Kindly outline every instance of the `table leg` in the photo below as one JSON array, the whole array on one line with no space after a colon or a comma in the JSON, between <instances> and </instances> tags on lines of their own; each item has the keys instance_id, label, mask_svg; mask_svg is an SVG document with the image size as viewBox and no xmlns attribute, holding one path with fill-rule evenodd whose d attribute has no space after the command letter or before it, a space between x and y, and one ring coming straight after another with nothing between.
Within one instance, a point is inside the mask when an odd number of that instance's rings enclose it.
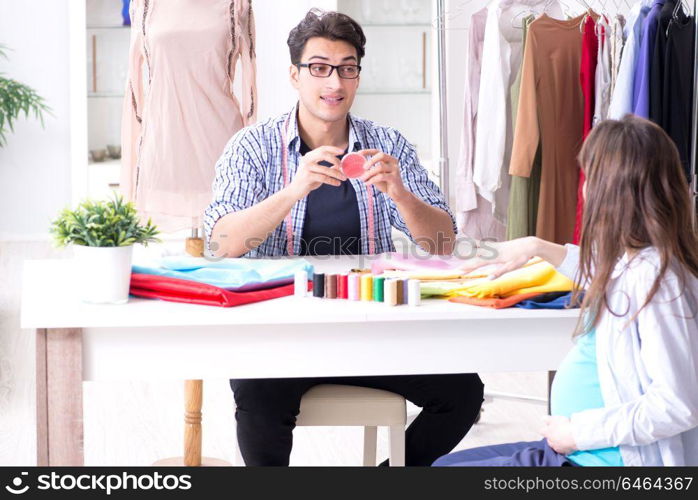
<instances>
[{"instance_id":1,"label":"table leg","mask_svg":"<svg viewBox=\"0 0 698 500\"><path fill-rule=\"evenodd\" d=\"M82 354L82 329L38 329L36 334L37 416L37 466L83 466L84 462L83 439Z\"/></svg>"},{"instance_id":2,"label":"table leg","mask_svg":"<svg viewBox=\"0 0 698 500\"><path fill-rule=\"evenodd\" d=\"M202 442L202 433L201 429L202 411L203 380L185 380L185 419L184 442L184 466L201 466Z\"/></svg>"},{"instance_id":3,"label":"table leg","mask_svg":"<svg viewBox=\"0 0 698 500\"><path fill-rule=\"evenodd\" d=\"M548 400L548 415L552 414L551 413L551 394L553 381L556 374L556 371L548 371L548 388L547 392Z\"/></svg>"},{"instance_id":4,"label":"table leg","mask_svg":"<svg viewBox=\"0 0 698 500\"><path fill-rule=\"evenodd\" d=\"M232 464L223 460L209 457L202 457L202 410L203 380L196 379L194 380L186 380L184 385L185 409L184 450L184 456L167 458L156 461L153 465L158 467L167 466L203 466L207 467L216 466L231 466Z\"/></svg>"}]
</instances>

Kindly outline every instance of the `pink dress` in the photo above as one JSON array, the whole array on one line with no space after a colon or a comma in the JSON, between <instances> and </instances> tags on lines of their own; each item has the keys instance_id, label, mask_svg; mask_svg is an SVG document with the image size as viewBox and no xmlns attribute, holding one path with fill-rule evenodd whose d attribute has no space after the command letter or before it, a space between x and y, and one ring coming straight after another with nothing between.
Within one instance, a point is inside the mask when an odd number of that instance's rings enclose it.
<instances>
[{"instance_id":1,"label":"pink dress","mask_svg":"<svg viewBox=\"0 0 698 500\"><path fill-rule=\"evenodd\" d=\"M464 101L465 105L463 128L461 138L461 147L456 172L455 190L456 202L456 217L459 235L476 240L493 239L499 241L504 240L505 232L505 226L495 219L491 204L477 193L473 178L473 171L479 95L483 47L487 14L487 7L473 14L471 19L469 40L465 58L466 72Z\"/></svg>"},{"instance_id":2,"label":"pink dress","mask_svg":"<svg viewBox=\"0 0 698 500\"><path fill-rule=\"evenodd\" d=\"M131 34L129 72L123 108L121 189L126 199L134 201L141 215L152 218L162 231L169 232L201 226L204 208L211 202L211 189L216 162L229 139L240 129L255 122L257 105L255 59L255 31L251 0L131 0ZM236 65L240 61L242 105L233 92Z\"/></svg>"}]
</instances>

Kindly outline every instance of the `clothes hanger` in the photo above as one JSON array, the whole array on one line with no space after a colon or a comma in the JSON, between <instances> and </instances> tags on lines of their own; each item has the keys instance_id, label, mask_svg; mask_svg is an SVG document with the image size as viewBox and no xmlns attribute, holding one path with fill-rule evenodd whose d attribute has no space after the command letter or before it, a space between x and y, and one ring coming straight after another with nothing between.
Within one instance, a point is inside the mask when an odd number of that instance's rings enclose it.
<instances>
[{"instance_id":1,"label":"clothes hanger","mask_svg":"<svg viewBox=\"0 0 698 500\"><path fill-rule=\"evenodd\" d=\"M667 27L666 33L665 34L668 38L670 29L672 23L678 23L682 20L679 19L679 12L683 9L684 17L687 16L686 12L688 12L689 8L687 4L682 0L677 2L672 14L672 17Z\"/></svg>"},{"instance_id":2,"label":"clothes hanger","mask_svg":"<svg viewBox=\"0 0 698 500\"><path fill-rule=\"evenodd\" d=\"M604 36L608 36L611 25L611 13L606 4L606 2L600 2L600 14L595 24L595 33L598 39ZM618 9L616 5L616 14Z\"/></svg>"},{"instance_id":3,"label":"clothes hanger","mask_svg":"<svg viewBox=\"0 0 698 500\"><path fill-rule=\"evenodd\" d=\"M577 3L582 5L586 10L582 19L579 25L579 29L582 34L584 32L584 28L587 18L592 15L591 14L593 11L590 5L584 0L575 0Z\"/></svg>"},{"instance_id":4,"label":"clothes hanger","mask_svg":"<svg viewBox=\"0 0 698 500\"><path fill-rule=\"evenodd\" d=\"M469 5L474 0L460 0L455 8L449 8L439 16L435 17L431 24L434 28L438 27L440 23L445 26L447 21L457 23L457 19L462 16L467 16L468 18L471 11ZM461 30L467 31L470 28L466 27L457 28L451 27L448 29L452 31Z\"/></svg>"},{"instance_id":5,"label":"clothes hanger","mask_svg":"<svg viewBox=\"0 0 698 500\"><path fill-rule=\"evenodd\" d=\"M558 0L558 3L561 7L564 14L567 18L571 18L574 17L571 13L571 11L570 6L566 3L562 1Z\"/></svg>"},{"instance_id":6,"label":"clothes hanger","mask_svg":"<svg viewBox=\"0 0 698 500\"><path fill-rule=\"evenodd\" d=\"M583 5L587 11L592 11L592 7L584 0L574 0L578 3Z\"/></svg>"},{"instance_id":7,"label":"clothes hanger","mask_svg":"<svg viewBox=\"0 0 698 500\"><path fill-rule=\"evenodd\" d=\"M681 9L684 11L684 15L688 15L687 14L690 10L687 3L683 0L682 0L678 2L677 2L672 14L672 19L676 21L679 21L679 12Z\"/></svg>"},{"instance_id":8,"label":"clothes hanger","mask_svg":"<svg viewBox=\"0 0 698 500\"><path fill-rule=\"evenodd\" d=\"M516 13L511 19L511 24L513 28L523 30L521 20L526 17L530 15L539 15L546 12L549 7L556 1L554 0L547 0L543 6L540 12L536 12L533 6ZM519 18L518 22L514 22Z\"/></svg>"}]
</instances>

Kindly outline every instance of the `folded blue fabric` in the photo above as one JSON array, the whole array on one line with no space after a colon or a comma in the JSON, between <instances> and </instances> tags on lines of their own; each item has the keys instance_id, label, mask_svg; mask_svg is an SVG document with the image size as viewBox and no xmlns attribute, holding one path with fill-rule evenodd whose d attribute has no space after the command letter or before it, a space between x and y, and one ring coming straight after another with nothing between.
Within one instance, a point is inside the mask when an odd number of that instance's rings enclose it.
<instances>
[{"instance_id":1,"label":"folded blue fabric","mask_svg":"<svg viewBox=\"0 0 698 500\"><path fill-rule=\"evenodd\" d=\"M525 300L513 306L513 307L528 309L567 309L571 301L572 292L551 292L542 294L531 299ZM578 306L573 307L578 309Z\"/></svg>"},{"instance_id":2,"label":"folded blue fabric","mask_svg":"<svg viewBox=\"0 0 698 500\"><path fill-rule=\"evenodd\" d=\"M211 285L233 291L250 291L288 284L292 282L297 271L306 271L310 277L313 272L313 266L303 259L263 259L229 258L219 260L181 256L162 257L159 267L152 267L133 265L132 272L136 273L162 276L188 280Z\"/></svg>"}]
</instances>

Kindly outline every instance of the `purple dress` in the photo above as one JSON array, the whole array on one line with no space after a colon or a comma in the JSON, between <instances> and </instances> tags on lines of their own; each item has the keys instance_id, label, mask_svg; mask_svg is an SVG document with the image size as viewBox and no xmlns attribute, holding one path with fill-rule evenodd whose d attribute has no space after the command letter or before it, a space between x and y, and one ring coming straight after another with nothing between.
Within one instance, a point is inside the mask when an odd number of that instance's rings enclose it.
<instances>
[{"instance_id":1,"label":"purple dress","mask_svg":"<svg viewBox=\"0 0 698 500\"><path fill-rule=\"evenodd\" d=\"M667 0L655 0L643 23L642 30L642 40L634 77L633 106L633 113L644 118L649 118L649 104L650 74L651 64L657 32L659 13Z\"/></svg>"}]
</instances>

